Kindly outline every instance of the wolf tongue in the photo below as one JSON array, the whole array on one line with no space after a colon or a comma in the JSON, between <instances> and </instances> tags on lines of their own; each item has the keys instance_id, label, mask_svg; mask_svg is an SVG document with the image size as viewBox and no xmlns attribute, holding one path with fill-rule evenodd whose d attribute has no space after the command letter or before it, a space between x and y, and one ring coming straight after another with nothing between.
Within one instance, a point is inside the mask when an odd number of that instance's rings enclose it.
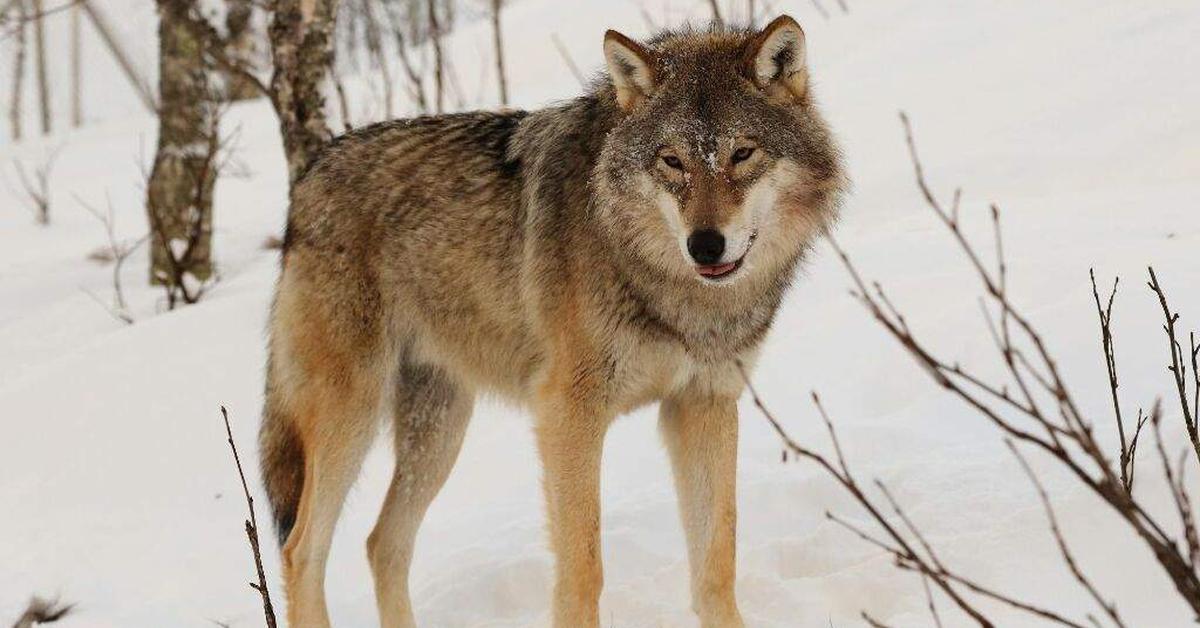
<instances>
[{"instance_id":1,"label":"wolf tongue","mask_svg":"<svg viewBox=\"0 0 1200 628\"><path fill-rule=\"evenodd\" d=\"M734 268L735 262L728 263L710 266L702 266L698 267L698 272L704 276L717 276L725 274Z\"/></svg>"}]
</instances>

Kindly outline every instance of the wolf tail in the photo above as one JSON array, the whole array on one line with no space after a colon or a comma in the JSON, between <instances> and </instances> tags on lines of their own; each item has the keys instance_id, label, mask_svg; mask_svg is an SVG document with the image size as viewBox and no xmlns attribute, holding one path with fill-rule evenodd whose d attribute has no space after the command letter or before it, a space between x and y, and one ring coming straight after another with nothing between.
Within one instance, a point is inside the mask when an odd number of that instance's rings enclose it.
<instances>
[{"instance_id":1,"label":"wolf tail","mask_svg":"<svg viewBox=\"0 0 1200 628\"><path fill-rule=\"evenodd\" d=\"M268 367L268 381L264 413L259 438L261 473L272 510L278 541L281 547L285 544L295 524L304 482L304 457L303 444L292 416L282 407L277 394L273 394L271 383L270 367Z\"/></svg>"}]
</instances>

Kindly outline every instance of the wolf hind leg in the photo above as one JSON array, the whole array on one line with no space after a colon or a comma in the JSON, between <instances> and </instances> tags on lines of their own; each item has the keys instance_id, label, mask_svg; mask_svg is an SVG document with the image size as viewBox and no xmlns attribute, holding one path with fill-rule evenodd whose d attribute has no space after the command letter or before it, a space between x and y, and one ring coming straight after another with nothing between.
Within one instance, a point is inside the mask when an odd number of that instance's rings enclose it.
<instances>
[{"instance_id":1,"label":"wolf hind leg","mask_svg":"<svg viewBox=\"0 0 1200 628\"><path fill-rule=\"evenodd\" d=\"M313 381L295 393L292 403L298 410L294 417L303 455L302 487L293 527L282 549L284 582L287 597L289 625L307 628L329 628L329 620L324 591L326 564L334 531L347 494L359 474L362 462L378 430L377 414L379 398L378 386L362 380L362 374L342 379L343 383Z\"/></svg>"},{"instance_id":2,"label":"wolf hind leg","mask_svg":"<svg viewBox=\"0 0 1200 628\"><path fill-rule=\"evenodd\" d=\"M305 256L291 252L272 312L264 421L260 441L264 475L282 543L282 572L287 601L288 625L297 628L328 628L330 624L324 590L326 565L333 534L348 492L358 475L364 458L378 432L380 407L396 363L377 320L353 315L356 296L312 298L316 284L305 277L312 271Z\"/></svg>"},{"instance_id":3,"label":"wolf hind leg","mask_svg":"<svg viewBox=\"0 0 1200 628\"><path fill-rule=\"evenodd\" d=\"M411 363L405 359L398 374L394 408L396 465L382 510L367 543L368 558L371 566L382 628L414 628L415 624L408 587L408 579L416 535L428 507L446 480L457 458L473 407L474 395L454 380L441 367Z\"/></svg>"}]
</instances>

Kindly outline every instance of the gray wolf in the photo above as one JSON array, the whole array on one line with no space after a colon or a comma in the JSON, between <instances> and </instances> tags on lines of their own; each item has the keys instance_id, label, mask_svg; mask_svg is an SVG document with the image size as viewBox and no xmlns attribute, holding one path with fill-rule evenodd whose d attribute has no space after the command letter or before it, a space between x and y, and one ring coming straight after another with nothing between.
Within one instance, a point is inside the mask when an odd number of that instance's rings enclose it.
<instances>
[{"instance_id":1,"label":"gray wolf","mask_svg":"<svg viewBox=\"0 0 1200 628\"><path fill-rule=\"evenodd\" d=\"M555 628L597 628L601 587L599 474L604 433L615 417L647 404L660 403L659 423L673 469L688 550L694 610L705 628L744 626L735 598L737 401L745 385L738 364L752 365L800 260L835 217L844 179L835 142L814 104L801 26L784 15L761 30L712 29L664 32L643 44L610 30L603 41L608 72L579 98L543 110L445 115L382 123L343 135L315 160L293 189L280 276L271 316L264 419L261 431L262 470L282 546L289 624L295 628L329 627L323 584L328 547L345 497L386 414L394 427L395 473L367 548L383 627L408 628L416 625L406 582L418 526L456 459L477 393L496 393L526 407L534 417L555 575L552 615Z\"/></svg>"}]
</instances>

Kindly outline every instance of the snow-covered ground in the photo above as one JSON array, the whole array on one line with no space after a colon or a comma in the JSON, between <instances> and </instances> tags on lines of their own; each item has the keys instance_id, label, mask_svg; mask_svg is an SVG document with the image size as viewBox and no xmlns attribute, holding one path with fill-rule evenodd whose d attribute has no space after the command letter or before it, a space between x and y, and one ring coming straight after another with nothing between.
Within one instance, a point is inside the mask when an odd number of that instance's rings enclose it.
<instances>
[{"instance_id":1,"label":"snow-covered ground","mask_svg":"<svg viewBox=\"0 0 1200 628\"><path fill-rule=\"evenodd\" d=\"M914 326L950 357L986 370L997 362L977 305L980 292L948 235L918 199L896 112L909 112L932 184L945 194L964 186L964 214L987 251L986 204L1001 204L1014 299L1042 329L1084 408L1109 433L1111 414L1087 272L1124 278L1115 310L1123 395L1130 408L1169 391L1158 308L1143 283L1146 265L1154 264L1188 330L1200 319L1200 11L1192 0L849 1L851 13L822 18L810 1L775 2L805 25L818 96L845 149L854 186L838 236L864 272L882 281ZM156 126L95 47L88 124L82 129L0 148L0 319L0 622L16 615L31 593L57 594L79 606L63 627L261 626L242 523L245 509L217 407L227 405L247 468L257 470L254 447L261 397L265 315L278 257L260 246L285 220L285 174L271 110L262 102L235 106L226 121L248 175L219 181L215 243L221 279L200 305L162 313L159 293L143 285L146 261L138 254L124 276L136 325L114 321L84 290L108 298L110 269L84 259L105 242L101 227L72 197L102 205L110 196L124 238L145 232L139 163L149 160ZM1036 496L993 428L938 391L847 294L847 274L823 244L788 299L754 379L768 403L801 441L823 449L828 443L807 394L820 391L859 477L885 480L949 563L989 584L1081 617L1090 608L1057 555ZM896 571L885 556L824 519L826 509L865 523L861 513L822 472L804 463L781 464L779 441L748 401L743 407L740 479L739 594L748 623L759 628L861 626L861 609L895 626L931 626L919 580ZM546 626L552 560L543 540L538 468L528 420L514 409L485 401L476 412L460 461L421 529L413 577L416 612L425 627ZM604 626L690 628L684 548L667 467L650 410L618 421L607 442L603 482ZM579 90L550 37L555 33L581 68L599 68L604 27L642 36L648 28L636 2L520 0L505 15L510 87L518 106L535 107ZM1185 627L1192 619L1140 547L1096 500L1052 472L1046 480L1081 561L1134 627ZM327 584L335 626L370 626L377 622L363 547L389 476L389 452L374 451L345 511L334 545ZM53 180L54 223L41 229L18 206L12 160L35 161L61 146ZM455 65L478 106L490 106L489 33L482 22L461 28L454 37ZM154 22L148 3L110 1L125 13L122 30L152 70ZM704 2L641 3L661 22L705 17ZM1155 500L1157 477L1147 461L1138 490ZM278 596L278 554L271 545L266 568ZM1028 619L1001 615L1003 626L1031 625ZM1180 438L1174 416L1167 437ZM351 106L369 116L366 99Z\"/></svg>"}]
</instances>

